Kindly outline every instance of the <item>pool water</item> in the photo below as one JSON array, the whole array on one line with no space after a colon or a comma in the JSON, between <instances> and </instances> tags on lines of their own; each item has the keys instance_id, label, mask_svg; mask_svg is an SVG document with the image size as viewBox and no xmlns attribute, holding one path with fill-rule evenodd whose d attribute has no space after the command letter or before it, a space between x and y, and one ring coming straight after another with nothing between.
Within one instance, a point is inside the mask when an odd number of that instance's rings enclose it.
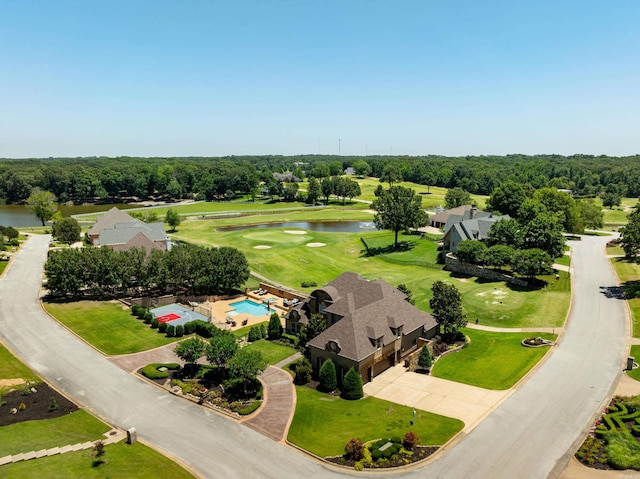
<instances>
[{"instance_id":1,"label":"pool water","mask_svg":"<svg viewBox=\"0 0 640 479\"><path fill-rule=\"evenodd\" d=\"M231 303L230 306L235 308L238 313L246 313L253 316L263 316L269 314L269 310L264 304L260 304L250 300L242 300L242 301Z\"/></svg>"}]
</instances>

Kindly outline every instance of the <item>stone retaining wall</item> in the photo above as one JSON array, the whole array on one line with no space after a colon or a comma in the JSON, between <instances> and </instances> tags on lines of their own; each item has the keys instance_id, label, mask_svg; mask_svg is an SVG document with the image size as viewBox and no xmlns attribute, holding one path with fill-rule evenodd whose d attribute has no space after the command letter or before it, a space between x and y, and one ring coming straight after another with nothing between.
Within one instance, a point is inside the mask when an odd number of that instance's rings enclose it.
<instances>
[{"instance_id":1,"label":"stone retaining wall","mask_svg":"<svg viewBox=\"0 0 640 479\"><path fill-rule=\"evenodd\" d=\"M516 278L494 270L477 265L462 262L455 257L451 252L445 256L445 270L451 271L469 276L473 276L492 281L505 281L509 283L521 286L528 286L528 282L522 279Z\"/></svg>"}]
</instances>

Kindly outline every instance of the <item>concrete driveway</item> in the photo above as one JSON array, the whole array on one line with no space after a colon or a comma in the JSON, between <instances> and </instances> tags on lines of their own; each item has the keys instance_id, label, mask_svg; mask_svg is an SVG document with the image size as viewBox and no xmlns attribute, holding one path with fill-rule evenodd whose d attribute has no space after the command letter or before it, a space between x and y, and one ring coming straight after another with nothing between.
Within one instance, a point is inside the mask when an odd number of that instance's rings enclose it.
<instances>
[{"instance_id":1,"label":"concrete driveway","mask_svg":"<svg viewBox=\"0 0 640 479\"><path fill-rule=\"evenodd\" d=\"M422 374L407 371L401 363L389 369L364 386L364 392L371 396L423 410L462 420L465 424L463 430L466 434L511 394L511 390L498 391L485 389L442 379Z\"/></svg>"}]
</instances>

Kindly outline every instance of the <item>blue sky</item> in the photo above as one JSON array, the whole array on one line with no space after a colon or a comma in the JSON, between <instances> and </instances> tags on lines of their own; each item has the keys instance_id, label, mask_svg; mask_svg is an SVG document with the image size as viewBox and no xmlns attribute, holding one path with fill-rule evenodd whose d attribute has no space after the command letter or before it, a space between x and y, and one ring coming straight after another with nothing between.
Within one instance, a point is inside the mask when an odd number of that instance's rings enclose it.
<instances>
[{"instance_id":1,"label":"blue sky","mask_svg":"<svg viewBox=\"0 0 640 479\"><path fill-rule=\"evenodd\" d=\"M640 4L637 0L601 1L556 1L308 0L72 1L0 0L0 157L97 156L207 156L253 154L337 154L339 142L342 154L445 155L535 153L626 155L640 153Z\"/></svg>"}]
</instances>

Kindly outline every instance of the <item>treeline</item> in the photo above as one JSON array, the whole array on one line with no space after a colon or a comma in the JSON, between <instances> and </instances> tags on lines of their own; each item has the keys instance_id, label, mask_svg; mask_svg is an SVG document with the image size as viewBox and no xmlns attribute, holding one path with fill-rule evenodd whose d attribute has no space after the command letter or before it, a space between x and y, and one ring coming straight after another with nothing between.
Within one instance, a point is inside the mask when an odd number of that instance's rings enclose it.
<instances>
[{"instance_id":1,"label":"treeline","mask_svg":"<svg viewBox=\"0 0 640 479\"><path fill-rule=\"evenodd\" d=\"M356 157L316 155L295 156L248 156L213 158L69 158L0 160L0 200L10 203L22 203L35 187L54 193L59 201L87 201L117 199L128 197L147 198L160 196L171 199L190 198L213 200L229 199L239 195L256 195L261 184L270 189L279 183L272 173L291 172L300 179L310 175L318 179L342 174L349 167L358 175L409 181L424 185L450 188L459 187L471 193L488 195L505 181L531 185L535 189L546 187L569 189L578 195L593 196L607 192L621 196L640 197L640 156L617 157L582 155L565 156L555 155L520 155L447 157L434 155L417 157L373 156Z\"/></svg>"},{"instance_id":2,"label":"treeline","mask_svg":"<svg viewBox=\"0 0 640 479\"><path fill-rule=\"evenodd\" d=\"M136 293L149 294L155 292L163 292L198 294L222 294L231 292L243 286L249 276L249 267L244 254L232 247L209 248L181 243L167 252L155 250L149 254L143 249L133 248L128 251L115 252L106 247L54 250L50 252L45 267L48 288L52 294L67 297L87 296L92 297L119 297Z\"/></svg>"}]
</instances>

